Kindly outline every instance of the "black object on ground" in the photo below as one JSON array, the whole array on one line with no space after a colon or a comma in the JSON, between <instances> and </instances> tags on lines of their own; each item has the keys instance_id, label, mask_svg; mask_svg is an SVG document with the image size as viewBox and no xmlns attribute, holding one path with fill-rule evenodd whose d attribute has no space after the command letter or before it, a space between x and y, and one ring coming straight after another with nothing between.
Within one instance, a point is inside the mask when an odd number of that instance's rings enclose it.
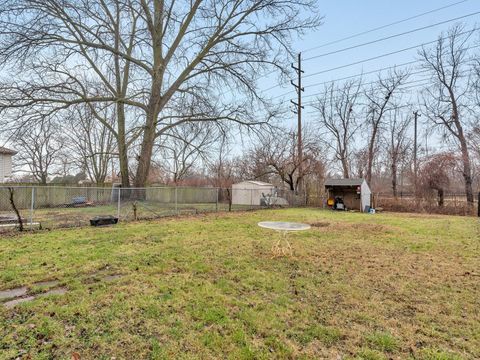
<instances>
[{"instance_id":1,"label":"black object on ground","mask_svg":"<svg viewBox=\"0 0 480 360\"><path fill-rule=\"evenodd\" d=\"M108 216L97 216L91 219L90 220L90 225L93 226L100 226L113 225L118 223L118 217L115 217L110 215Z\"/></svg>"},{"instance_id":2,"label":"black object on ground","mask_svg":"<svg viewBox=\"0 0 480 360\"><path fill-rule=\"evenodd\" d=\"M338 197L335 197L335 201L332 209L335 210L343 211L347 210L347 209L342 198Z\"/></svg>"}]
</instances>

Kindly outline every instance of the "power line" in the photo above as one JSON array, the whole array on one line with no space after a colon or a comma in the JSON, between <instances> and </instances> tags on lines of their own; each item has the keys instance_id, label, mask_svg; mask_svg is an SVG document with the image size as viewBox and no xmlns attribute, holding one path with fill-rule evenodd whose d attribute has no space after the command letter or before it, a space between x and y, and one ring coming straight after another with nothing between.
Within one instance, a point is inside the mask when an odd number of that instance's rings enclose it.
<instances>
[{"instance_id":1,"label":"power line","mask_svg":"<svg viewBox=\"0 0 480 360\"><path fill-rule=\"evenodd\" d=\"M311 48L301 51L306 52L310 51L330 45L337 43L376 31L395 25L414 19L433 13L455 6L467 2L471 0L463 0L441 7L404 19L385 25L369 30L360 33L354 34L344 38L340 39L327 43ZM275 70L274 70L262 75L258 79L264 78L276 72ZM275 86L261 91L267 91L282 85L276 85Z\"/></svg>"},{"instance_id":2,"label":"power line","mask_svg":"<svg viewBox=\"0 0 480 360\"><path fill-rule=\"evenodd\" d=\"M331 80L319 82L307 85L304 86L307 87L312 87L340 81L356 78L375 73L379 73L383 71L401 67L421 62L421 60L412 60L414 61L404 62L406 63L397 64L387 67L377 69L366 72L362 72L357 74L345 77L333 79ZM272 97L271 99L275 99L280 97L289 95L295 91L290 91L283 94Z\"/></svg>"},{"instance_id":3,"label":"power line","mask_svg":"<svg viewBox=\"0 0 480 360\"><path fill-rule=\"evenodd\" d=\"M301 51L306 52L310 51L330 45L334 44L350 39L363 35L376 31L392 26L430 14L467 2L471 0L463 0L454 3L425 12L404 19L385 25L369 30L359 33L355 34L333 41L311 48ZM264 78L275 73L277 70L273 70L259 77L258 79ZM263 91L267 91L272 89L278 86L277 86L263 90Z\"/></svg>"},{"instance_id":4,"label":"power line","mask_svg":"<svg viewBox=\"0 0 480 360\"><path fill-rule=\"evenodd\" d=\"M388 40L413 33L431 28L437 26L456 21L476 15L480 14L480 10L476 12L443 21L433 24L421 27L400 33L388 36L378 39L355 45L337 50L317 55L304 59L306 61L339 53L358 48L369 45Z\"/></svg>"},{"instance_id":5,"label":"power line","mask_svg":"<svg viewBox=\"0 0 480 360\"><path fill-rule=\"evenodd\" d=\"M314 93L303 97L306 98L314 96L323 95L330 93L330 91L322 91L324 92ZM431 70L427 69L424 69L426 70L420 70L409 74L409 76L414 75L416 75L428 72ZM378 81L379 80L375 80L370 82L362 84L360 85L364 86L371 85L377 83ZM340 91L344 90L340 88L332 90L335 92ZM421 79L424 80L426 79ZM408 83L403 83L406 84Z\"/></svg>"},{"instance_id":6,"label":"power line","mask_svg":"<svg viewBox=\"0 0 480 360\"><path fill-rule=\"evenodd\" d=\"M403 52L428 45L436 43L440 40L445 40L450 36L447 36L442 38L441 37L435 40L428 42L423 43L413 46L394 51L365 59L351 63L339 66L321 71L307 75L303 78L306 78L317 75L348 67L360 64L378 59L385 57ZM456 34L459 36L464 35L475 31L480 28L473 28L473 29Z\"/></svg>"},{"instance_id":7,"label":"power line","mask_svg":"<svg viewBox=\"0 0 480 360\"><path fill-rule=\"evenodd\" d=\"M351 63L324 70L317 72L304 76L304 78L308 78L314 76L337 70L348 67L360 64L378 59L399 53L414 49L418 47L436 43L439 39L433 41L417 45L399 50L383 54L365 59ZM263 90L265 92L281 86L286 84L277 84L275 85ZM465 34L460 32L458 35ZM478 30L474 29L472 30Z\"/></svg>"},{"instance_id":8,"label":"power line","mask_svg":"<svg viewBox=\"0 0 480 360\"><path fill-rule=\"evenodd\" d=\"M427 85L430 83L430 78L424 78L420 79L414 80L407 82L406 82L398 87L398 90L405 90L416 87L420 86ZM316 101L315 100L311 100L303 104L307 106L316 103ZM379 90L384 89L381 87L376 87L368 90ZM312 94L311 96L326 94L324 93L320 93L316 94ZM339 96L338 96L333 99L338 99L341 97ZM410 86L406 86L404 85L409 85L410 83Z\"/></svg>"},{"instance_id":9,"label":"power line","mask_svg":"<svg viewBox=\"0 0 480 360\"><path fill-rule=\"evenodd\" d=\"M400 20L368 30L358 33L336 40L329 42L310 48L303 50L304 53L324 47L351 39L383 29L418 18L452 7L470 1L468 0L463 0L425 12Z\"/></svg>"},{"instance_id":10,"label":"power line","mask_svg":"<svg viewBox=\"0 0 480 360\"><path fill-rule=\"evenodd\" d=\"M356 78L363 76L381 72L387 70L395 69L401 67L411 65L422 62L421 58L420 60L414 60L399 64L392 65L390 66L377 69L365 72L362 72L357 74L334 79L315 83L309 85L305 85L306 88L332 83L345 80ZM279 95L275 96L271 98L272 100L284 96L286 96L292 93L292 91ZM472 50L480 47L480 45L476 45L465 48L465 50ZM270 90L282 85L278 84L270 88ZM311 95L307 95L307 97ZM266 91L268 90L263 90Z\"/></svg>"}]
</instances>

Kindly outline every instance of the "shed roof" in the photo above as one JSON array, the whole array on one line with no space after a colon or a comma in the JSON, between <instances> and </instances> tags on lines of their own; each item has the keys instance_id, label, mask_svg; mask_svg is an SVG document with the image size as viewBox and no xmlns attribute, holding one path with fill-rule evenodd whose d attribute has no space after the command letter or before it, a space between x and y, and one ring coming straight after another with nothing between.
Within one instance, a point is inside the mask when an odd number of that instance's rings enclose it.
<instances>
[{"instance_id":1,"label":"shed roof","mask_svg":"<svg viewBox=\"0 0 480 360\"><path fill-rule=\"evenodd\" d=\"M272 184L260 181L250 180L246 180L248 181L243 181L233 185L244 184L249 184L259 186L268 186L273 187L273 185Z\"/></svg>"},{"instance_id":2,"label":"shed roof","mask_svg":"<svg viewBox=\"0 0 480 360\"><path fill-rule=\"evenodd\" d=\"M4 147L0 146L0 154L10 155L14 155L17 154L17 151L12 150Z\"/></svg>"},{"instance_id":3,"label":"shed roof","mask_svg":"<svg viewBox=\"0 0 480 360\"><path fill-rule=\"evenodd\" d=\"M325 186L360 186L364 181L365 180L361 178L358 178L354 179L327 179L325 182Z\"/></svg>"}]
</instances>

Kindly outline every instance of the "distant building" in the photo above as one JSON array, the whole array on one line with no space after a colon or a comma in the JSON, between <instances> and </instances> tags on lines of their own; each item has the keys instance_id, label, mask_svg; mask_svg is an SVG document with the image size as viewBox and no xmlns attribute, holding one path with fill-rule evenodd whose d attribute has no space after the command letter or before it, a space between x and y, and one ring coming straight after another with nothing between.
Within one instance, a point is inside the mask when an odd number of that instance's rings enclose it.
<instances>
[{"instance_id":1,"label":"distant building","mask_svg":"<svg viewBox=\"0 0 480 360\"><path fill-rule=\"evenodd\" d=\"M13 150L3 147L0 146L0 183L2 183L6 181L4 180L12 175L12 156L13 156L18 153L17 152Z\"/></svg>"},{"instance_id":2,"label":"distant building","mask_svg":"<svg viewBox=\"0 0 480 360\"><path fill-rule=\"evenodd\" d=\"M364 179L327 179L325 182L325 188L329 199L334 202L336 198L341 199L341 200L347 209L355 209L363 212L371 206L371 191L367 183Z\"/></svg>"},{"instance_id":3,"label":"distant building","mask_svg":"<svg viewBox=\"0 0 480 360\"><path fill-rule=\"evenodd\" d=\"M232 185L232 205L260 205L263 198L268 195L272 195L275 189L275 186L271 184L259 181L249 180L251 181L245 181L238 183Z\"/></svg>"}]
</instances>

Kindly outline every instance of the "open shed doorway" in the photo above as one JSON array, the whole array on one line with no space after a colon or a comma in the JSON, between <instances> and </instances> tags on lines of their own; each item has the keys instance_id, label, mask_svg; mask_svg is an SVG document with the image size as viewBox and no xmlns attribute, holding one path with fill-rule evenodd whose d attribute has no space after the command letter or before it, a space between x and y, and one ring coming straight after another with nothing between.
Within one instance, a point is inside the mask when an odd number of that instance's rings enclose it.
<instances>
[{"instance_id":1,"label":"open shed doorway","mask_svg":"<svg viewBox=\"0 0 480 360\"><path fill-rule=\"evenodd\" d=\"M325 189L327 193L327 204L333 208L335 208L336 204L340 201L344 204L345 210L351 210L368 211L371 205L371 191L367 183L364 179L327 179L325 183Z\"/></svg>"}]
</instances>

